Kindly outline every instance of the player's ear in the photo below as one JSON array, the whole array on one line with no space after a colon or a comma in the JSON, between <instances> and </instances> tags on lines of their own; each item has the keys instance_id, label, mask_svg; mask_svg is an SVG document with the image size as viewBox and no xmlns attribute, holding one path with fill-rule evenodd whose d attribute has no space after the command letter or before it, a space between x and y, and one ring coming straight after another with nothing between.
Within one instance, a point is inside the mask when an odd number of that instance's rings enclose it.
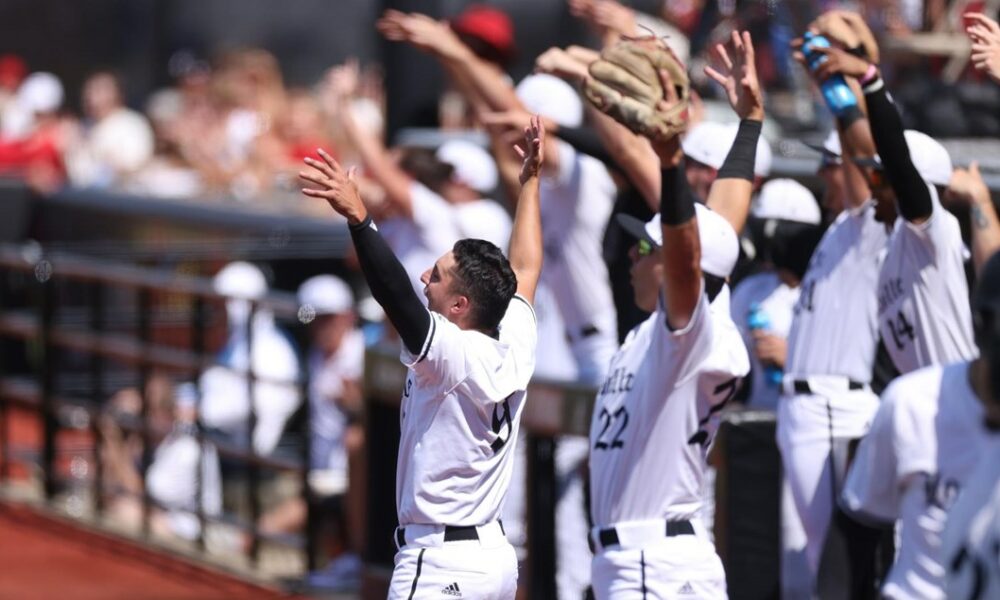
<instances>
[{"instance_id":1,"label":"player's ear","mask_svg":"<svg viewBox=\"0 0 1000 600\"><path fill-rule=\"evenodd\" d=\"M457 294L453 297L451 309L456 316L466 313L470 310L471 306L467 296L461 294Z\"/></svg>"}]
</instances>

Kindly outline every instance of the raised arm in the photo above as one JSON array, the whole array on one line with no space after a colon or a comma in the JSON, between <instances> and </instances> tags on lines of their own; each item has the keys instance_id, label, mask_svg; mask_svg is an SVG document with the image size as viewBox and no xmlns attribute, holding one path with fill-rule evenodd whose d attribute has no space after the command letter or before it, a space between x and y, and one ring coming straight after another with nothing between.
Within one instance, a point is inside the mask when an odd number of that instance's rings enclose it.
<instances>
[{"instance_id":1,"label":"raised arm","mask_svg":"<svg viewBox=\"0 0 1000 600\"><path fill-rule=\"evenodd\" d=\"M463 96L478 109L505 110L522 106L511 85L501 69L475 55L446 23L418 13L406 13L388 9L377 23L378 30L390 41L406 42L421 50L428 52L440 61Z\"/></svg>"},{"instance_id":2,"label":"raised arm","mask_svg":"<svg viewBox=\"0 0 1000 600\"><path fill-rule=\"evenodd\" d=\"M524 140L514 148L523 160L520 176L521 191L516 206L508 255L512 269L517 277L517 293L526 298L529 302L533 302L538 280L542 269L543 257L542 235L540 211L540 174L544 158L545 128L538 116L533 116L528 126L524 128Z\"/></svg>"},{"instance_id":3,"label":"raised arm","mask_svg":"<svg viewBox=\"0 0 1000 600\"><path fill-rule=\"evenodd\" d=\"M826 56L826 60L817 70L817 76L821 79L839 74L861 81L868 111L870 128L883 168L896 196L897 207L901 216L909 222L917 224L925 222L933 213L933 202L930 190L912 161L904 133L903 122L895 104L885 87L876 66L840 48L817 48Z\"/></svg>"},{"instance_id":4,"label":"raised arm","mask_svg":"<svg viewBox=\"0 0 1000 600\"><path fill-rule=\"evenodd\" d=\"M716 65L705 67L705 73L724 88L731 107L741 119L736 138L710 190L706 205L728 221L737 234L743 230L748 216L752 192L756 151L764 117L763 97L755 68L755 53L750 33L733 31L728 48L720 44L716 46Z\"/></svg>"},{"instance_id":5,"label":"raised arm","mask_svg":"<svg viewBox=\"0 0 1000 600\"><path fill-rule=\"evenodd\" d=\"M346 218L361 267L373 296L381 305L409 351L414 354L419 354L429 332L431 321L430 314L418 298L403 267L378 231L360 197L353 171L347 173L328 153L319 149L320 161L305 157L305 163L312 169L298 173L300 177L312 187L303 189L304 195L326 200L336 212Z\"/></svg>"},{"instance_id":6,"label":"raised arm","mask_svg":"<svg viewBox=\"0 0 1000 600\"><path fill-rule=\"evenodd\" d=\"M347 139L356 149L369 174L385 190L385 199L392 204L408 218L413 218L413 208L410 193L411 179L396 163L390 156L382 141L370 132L359 126L352 115L350 103L358 84L358 69L356 64L350 63L332 68L327 76L325 94L331 112L337 120Z\"/></svg>"},{"instance_id":7,"label":"raised arm","mask_svg":"<svg viewBox=\"0 0 1000 600\"><path fill-rule=\"evenodd\" d=\"M994 81L1000 83L1000 25L996 21L981 13L967 13L963 16L973 23L965 30L972 43L972 49L971 60L976 69L987 74Z\"/></svg>"},{"instance_id":8,"label":"raised arm","mask_svg":"<svg viewBox=\"0 0 1000 600\"><path fill-rule=\"evenodd\" d=\"M968 169L956 168L953 174L946 195L948 199L967 205L970 212L972 237L972 256L976 272L978 275L988 259L1000 249L1000 222L988 188L982 178L977 162L973 162Z\"/></svg>"}]
</instances>

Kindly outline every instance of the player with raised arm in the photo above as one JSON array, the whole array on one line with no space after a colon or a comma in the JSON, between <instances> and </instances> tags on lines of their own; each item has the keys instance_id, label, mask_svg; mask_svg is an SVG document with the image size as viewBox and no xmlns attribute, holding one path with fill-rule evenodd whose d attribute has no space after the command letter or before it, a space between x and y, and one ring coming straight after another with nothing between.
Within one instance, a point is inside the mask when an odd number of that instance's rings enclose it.
<instances>
[{"instance_id":1,"label":"player with raised arm","mask_svg":"<svg viewBox=\"0 0 1000 600\"><path fill-rule=\"evenodd\" d=\"M816 48L826 58L816 71L820 79L839 74L856 79L861 86L869 113L869 121L879 160L869 164L872 190L891 230L887 253L879 274L878 289L878 325L887 350L898 371L906 373L925 366L972 360L978 353L973 338L968 289L964 267L965 249L957 219L942 207L939 200L952 178L952 163L947 151L940 143L922 133L904 130L899 111L885 87L877 65L839 48Z\"/></svg>"},{"instance_id":2,"label":"player with raised arm","mask_svg":"<svg viewBox=\"0 0 1000 600\"><path fill-rule=\"evenodd\" d=\"M996 467L991 465L984 471L977 470L981 461L995 463L996 435L985 426L984 419L996 410L994 387L998 372L995 327L1000 285L1000 256L995 256L985 267L973 301L976 312L976 339L984 354L975 360L923 368L896 379L885 392L870 431L862 441L846 482L842 501L853 514L880 522L896 523L899 542L896 560L881 590L882 598L971 598L972 583L961 595L945 593L946 575L959 550L950 550L955 556L948 556L942 544L946 525L950 530L952 515L969 487L988 489L996 483ZM958 564L957 569L970 585L981 565ZM984 597L994 597L998 590L994 589ZM989 560L996 564L996 553Z\"/></svg>"},{"instance_id":3,"label":"player with raised arm","mask_svg":"<svg viewBox=\"0 0 1000 600\"><path fill-rule=\"evenodd\" d=\"M632 251L631 277L637 305L653 314L630 332L611 362L608 377L597 396L591 430L592 543L595 549L592 578L596 598L679 597L726 598L726 583L722 564L698 516L702 505L702 480L720 411L735 394L749 367L748 355L729 316L727 279L738 258L737 234L724 218L698 203L685 178L678 136L682 126L649 135L662 164L661 211L648 224L626 216L619 217L623 227L639 239ZM723 64L707 73L726 88L731 102L741 118L740 131L710 195L749 205L756 148L764 114L749 33L733 34L733 58L720 46ZM662 102L653 101L653 110L671 113L679 97L668 71L653 68ZM623 124L636 131L642 126L618 115Z\"/></svg>"},{"instance_id":4,"label":"player with raised arm","mask_svg":"<svg viewBox=\"0 0 1000 600\"><path fill-rule=\"evenodd\" d=\"M534 116L517 151L522 156L521 191L515 215L508 260L497 246L482 240L462 239L422 275L428 302L426 309L408 283L405 271L381 237L358 194L353 174L343 170L327 153L320 151L321 161L305 159L311 170L299 174L311 186L303 191L307 196L324 199L347 220L357 254L369 287L402 338L401 360L409 369L401 402L401 432L396 488L399 525L394 538L398 549L388 598L439 598L444 595L492 599L513 599L517 585L517 559L498 519L507 491L527 385L534 368L537 333L532 301L543 261L539 209L539 173L543 159L544 128Z\"/></svg>"}]
</instances>

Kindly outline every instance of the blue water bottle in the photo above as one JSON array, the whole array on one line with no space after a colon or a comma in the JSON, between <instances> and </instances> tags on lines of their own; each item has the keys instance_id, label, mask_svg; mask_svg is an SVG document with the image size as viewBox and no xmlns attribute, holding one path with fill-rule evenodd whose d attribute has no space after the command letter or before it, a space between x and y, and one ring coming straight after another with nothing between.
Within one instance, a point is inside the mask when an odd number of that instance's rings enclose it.
<instances>
[{"instance_id":1,"label":"blue water bottle","mask_svg":"<svg viewBox=\"0 0 1000 600\"><path fill-rule=\"evenodd\" d=\"M843 75L837 73L820 82L821 91L827 105L836 116L841 116L849 109L858 105L857 98L847 83ZM808 66L811 71L815 71L821 64L827 60L826 56L814 49L819 48L829 48L830 44L827 38L821 35L817 35L811 32L806 32L803 37L804 42L802 49Z\"/></svg>"},{"instance_id":2,"label":"blue water bottle","mask_svg":"<svg viewBox=\"0 0 1000 600\"><path fill-rule=\"evenodd\" d=\"M748 314L747 325L751 332L759 330L766 331L770 329L770 320L767 314L762 308L759 303L752 303ZM783 373L782 369L774 365L765 365L764 370L765 380L769 385L776 386L780 385L783 377Z\"/></svg>"}]
</instances>

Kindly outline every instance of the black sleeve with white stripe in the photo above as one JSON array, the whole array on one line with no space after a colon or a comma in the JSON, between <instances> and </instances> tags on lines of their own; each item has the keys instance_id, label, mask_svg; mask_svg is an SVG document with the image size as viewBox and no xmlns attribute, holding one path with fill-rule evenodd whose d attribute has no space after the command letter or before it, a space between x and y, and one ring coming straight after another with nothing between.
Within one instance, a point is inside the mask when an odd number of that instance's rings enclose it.
<instances>
[{"instance_id":1,"label":"black sleeve with white stripe","mask_svg":"<svg viewBox=\"0 0 1000 600\"><path fill-rule=\"evenodd\" d=\"M351 236L356 249L361 268L374 298L381 305L409 351L414 354L421 353L431 327L431 316L414 291L406 271L380 234L369 216L361 223L350 226Z\"/></svg>"}]
</instances>

